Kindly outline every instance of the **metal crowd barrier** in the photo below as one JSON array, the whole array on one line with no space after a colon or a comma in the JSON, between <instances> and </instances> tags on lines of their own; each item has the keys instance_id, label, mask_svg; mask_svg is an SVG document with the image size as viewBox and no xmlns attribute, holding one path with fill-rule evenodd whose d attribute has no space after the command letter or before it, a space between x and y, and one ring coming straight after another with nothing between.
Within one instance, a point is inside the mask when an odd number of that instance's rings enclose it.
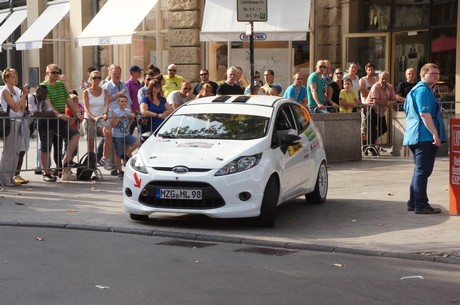
<instances>
[{"instance_id":1,"label":"metal crowd barrier","mask_svg":"<svg viewBox=\"0 0 460 305\"><path fill-rule=\"evenodd\" d=\"M374 156L380 156L380 151L384 151L381 146L382 142L382 136L388 132L388 125L389 127L388 119L391 115L392 109L388 108L385 111L385 116L381 118L377 112L377 105L363 105L361 108L361 116L362 120L361 125L361 134L363 135L361 139L362 155L366 156L370 153ZM377 142L378 140L380 140L378 145Z\"/></svg>"},{"instance_id":2,"label":"metal crowd barrier","mask_svg":"<svg viewBox=\"0 0 460 305\"><path fill-rule=\"evenodd\" d=\"M54 145L49 152L48 168L43 168L40 161L40 140L38 128L38 122L46 121L46 132L49 133L51 122L59 119L55 118L42 118L27 117L23 118L15 118L14 122L18 124L32 126L33 130L29 135L28 140L23 138L24 143L17 143L18 137L11 139L14 147L21 146L20 151L10 151L16 155L15 162L16 165L21 150L25 152L22 165L20 172L34 172L41 175L42 170L49 170L58 173L63 169L62 164L62 158L65 153L69 153L67 140L69 137L69 124L66 132L67 136L63 137L58 137L57 146L55 149ZM88 143L84 136L83 128L80 122L77 129L80 134L80 139L77 148L72 160L77 165L82 156L88 152ZM0 161L6 148L5 143L7 136L5 133L5 128L2 128L4 134L0 134ZM98 162L101 156L98 150L99 143L103 138L98 132L96 127L94 138L98 140L95 148ZM102 165L98 164L98 168L94 172L94 176L98 179L103 179L103 175L99 169ZM140 139L140 125L137 123L137 131L132 134L138 139ZM115 167L114 158L114 150L112 145L111 159L112 167ZM22 126L20 132L25 133L29 131ZM2 171L0 167L0 174L7 172L11 173L13 171ZM5 120L0 120L0 124L5 125ZM125 150L127 144L123 143L123 149ZM59 124L57 124L57 133L59 130ZM54 141L50 138L47 138L47 141ZM127 161L122 159L122 165ZM139 117L136 117L136 123L138 120ZM76 170L72 170L74 174ZM0 186L2 184L0 179Z\"/></svg>"}]
</instances>

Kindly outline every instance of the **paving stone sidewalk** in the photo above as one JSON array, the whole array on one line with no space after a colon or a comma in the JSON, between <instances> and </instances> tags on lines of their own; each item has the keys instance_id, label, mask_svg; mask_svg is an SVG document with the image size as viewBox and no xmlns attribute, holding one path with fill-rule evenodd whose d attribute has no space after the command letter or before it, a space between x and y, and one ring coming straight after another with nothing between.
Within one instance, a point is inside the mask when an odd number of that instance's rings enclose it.
<instances>
[{"instance_id":1,"label":"paving stone sidewalk","mask_svg":"<svg viewBox=\"0 0 460 305\"><path fill-rule=\"evenodd\" d=\"M443 209L440 215L417 215L406 210L406 203L413 166L411 159L388 156L376 157L368 157L359 162L334 163L329 165L329 194L326 203L319 205L306 204L304 198L299 198L279 207L277 225L270 229L256 227L253 222L246 220L221 220L189 215L175 216L163 214L152 215L148 223L133 222L123 210L121 203L121 181L102 169L105 181L95 182L46 183L31 172L23 172L22 176L32 180L28 185L0 190L0 225L53 226L67 228L96 229L140 233L151 232L155 235L222 240L258 243L269 245L289 245L296 247L351 251L355 253L393 253L392 255L417 253L419 256L456 259L460 256L460 216L449 214L448 170L449 162L447 157L437 158L435 169L429 181L429 195L432 205Z\"/></svg>"}]
</instances>

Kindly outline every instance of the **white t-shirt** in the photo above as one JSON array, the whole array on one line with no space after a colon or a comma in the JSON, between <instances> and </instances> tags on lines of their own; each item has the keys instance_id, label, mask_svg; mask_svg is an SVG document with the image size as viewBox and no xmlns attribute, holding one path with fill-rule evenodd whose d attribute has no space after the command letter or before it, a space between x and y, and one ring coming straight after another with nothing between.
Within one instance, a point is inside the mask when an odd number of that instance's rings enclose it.
<instances>
[{"instance_id":1,"label":"white t-shirt","mask_svg":"<svg viewBox=\"0 0 460 305\"><path fill-rule=\"evenodd\" d=\"M103 89L101 93L99 96L95 96L91 94L90 90L88 90L88 106L91 113L95 116L99 116L103 114L105 110L105 93ZM84 117L86 118L90 118L86 111Z\"/></svg>"},{"instance_id":2,"label":"white t-shirt","mask_svg":"<svg viewBox=\"0 0 460 305\"><path fill-rule=\"evenodd\" d=\"M4 99L3 94L4 91L7 91L9 95L11 95L15 103L19 103L21 98L21 93L22 93L20 89L16 87L14 87L14 92L12 93L7 86L5 86L0 90L1 100L0 98L2 110L3 109L6 113L8 105L6 100ZM15 118L19 118L23 117L23 111L19 110L16 112L11 109L10 110L9 117Z\"/></svg>"},{"instance_id":3,"label":"white t-shirt","mask_svg":"<svg viewBox=\"0 0 460 305\"><path fill-rule=\"evenodd\" d=\"M175 90L170 93L167 98L167 102L171 105L175 105L175 107L178 107L187 102L195 98L194 97L189 95L185 96L187 97L182 97L179 90Z\"/></svg>"}]
</instances>

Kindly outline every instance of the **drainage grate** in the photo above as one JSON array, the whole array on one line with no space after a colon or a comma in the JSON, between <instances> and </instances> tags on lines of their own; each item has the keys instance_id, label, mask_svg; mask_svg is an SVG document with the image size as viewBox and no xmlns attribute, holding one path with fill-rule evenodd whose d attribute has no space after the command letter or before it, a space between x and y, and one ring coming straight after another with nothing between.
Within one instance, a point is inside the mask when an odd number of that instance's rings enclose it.
<instances>
[{"instance_id":1,"label":"drainage grate","mask_svg":"<svg viewBox=\"0 0 460 305\"><path fill-rule=\"evenodd\" d=\"M274 256L282 256L292 254L298 252L296 251L287 250L281 249L270 248L256 247L246 247L248 248L243 248L236 250L233 251L235 252L239 252L250 253L267 255Z\"/></svg>"},{"instance_id":2,"label":"drainage grate","mask_svg":"<svg viewBox=\"0 0 460 305\"><path fill-rule=\"evenodd\" d=\"M189 248L203 248L213 246L217 244L212 243L196 242L192 241L174 240L173 241L169 241L156 244L159 245L163 245L180 247Z\"/></svg>"}]
</instances>

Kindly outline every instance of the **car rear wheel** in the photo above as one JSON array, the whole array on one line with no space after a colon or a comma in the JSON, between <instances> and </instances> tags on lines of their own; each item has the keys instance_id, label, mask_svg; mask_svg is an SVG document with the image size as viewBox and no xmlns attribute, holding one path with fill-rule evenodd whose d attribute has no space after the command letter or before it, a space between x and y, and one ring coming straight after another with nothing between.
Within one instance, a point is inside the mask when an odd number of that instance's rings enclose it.
<instances>
[{"instance_id":1,"label":"car rear wheel","mask_svg":"<svg viewBox=\"0 0 460 305\"><path fill-rule=\"evenodd\" d=\"M272 176L267 183L266 187L264 191L264 195L260 210L260 214L257 219L258 225L265 227L272 227L275 225L276 215L276 211L279 193L278 184L275 176Z\"/></svg>"},{"instance_id":2,"label":"car rear wheel","mask_svg":"<svg viewBox=\"0 0 460 305\"><path fill-rule=\"evenodd\" d=\"M310 203L321 203L325 202L327 196L328 186L328 176L327 167L325 161L323 161L320 166L319 169L316 182L314 191L310 193L305 195L306 200Z\"/></svg>"},{"instance_id":3,"label":"car rear wheel","mask_svg":"<svg viewBox=\"0 0 460 305\"><path fill-rule=\"evenodd\" d=\"M142 215L134 214L130 214L130 218L133 220L140 221L148 221L149 217L148 215Z\"/></svg>"}]
</instances>

